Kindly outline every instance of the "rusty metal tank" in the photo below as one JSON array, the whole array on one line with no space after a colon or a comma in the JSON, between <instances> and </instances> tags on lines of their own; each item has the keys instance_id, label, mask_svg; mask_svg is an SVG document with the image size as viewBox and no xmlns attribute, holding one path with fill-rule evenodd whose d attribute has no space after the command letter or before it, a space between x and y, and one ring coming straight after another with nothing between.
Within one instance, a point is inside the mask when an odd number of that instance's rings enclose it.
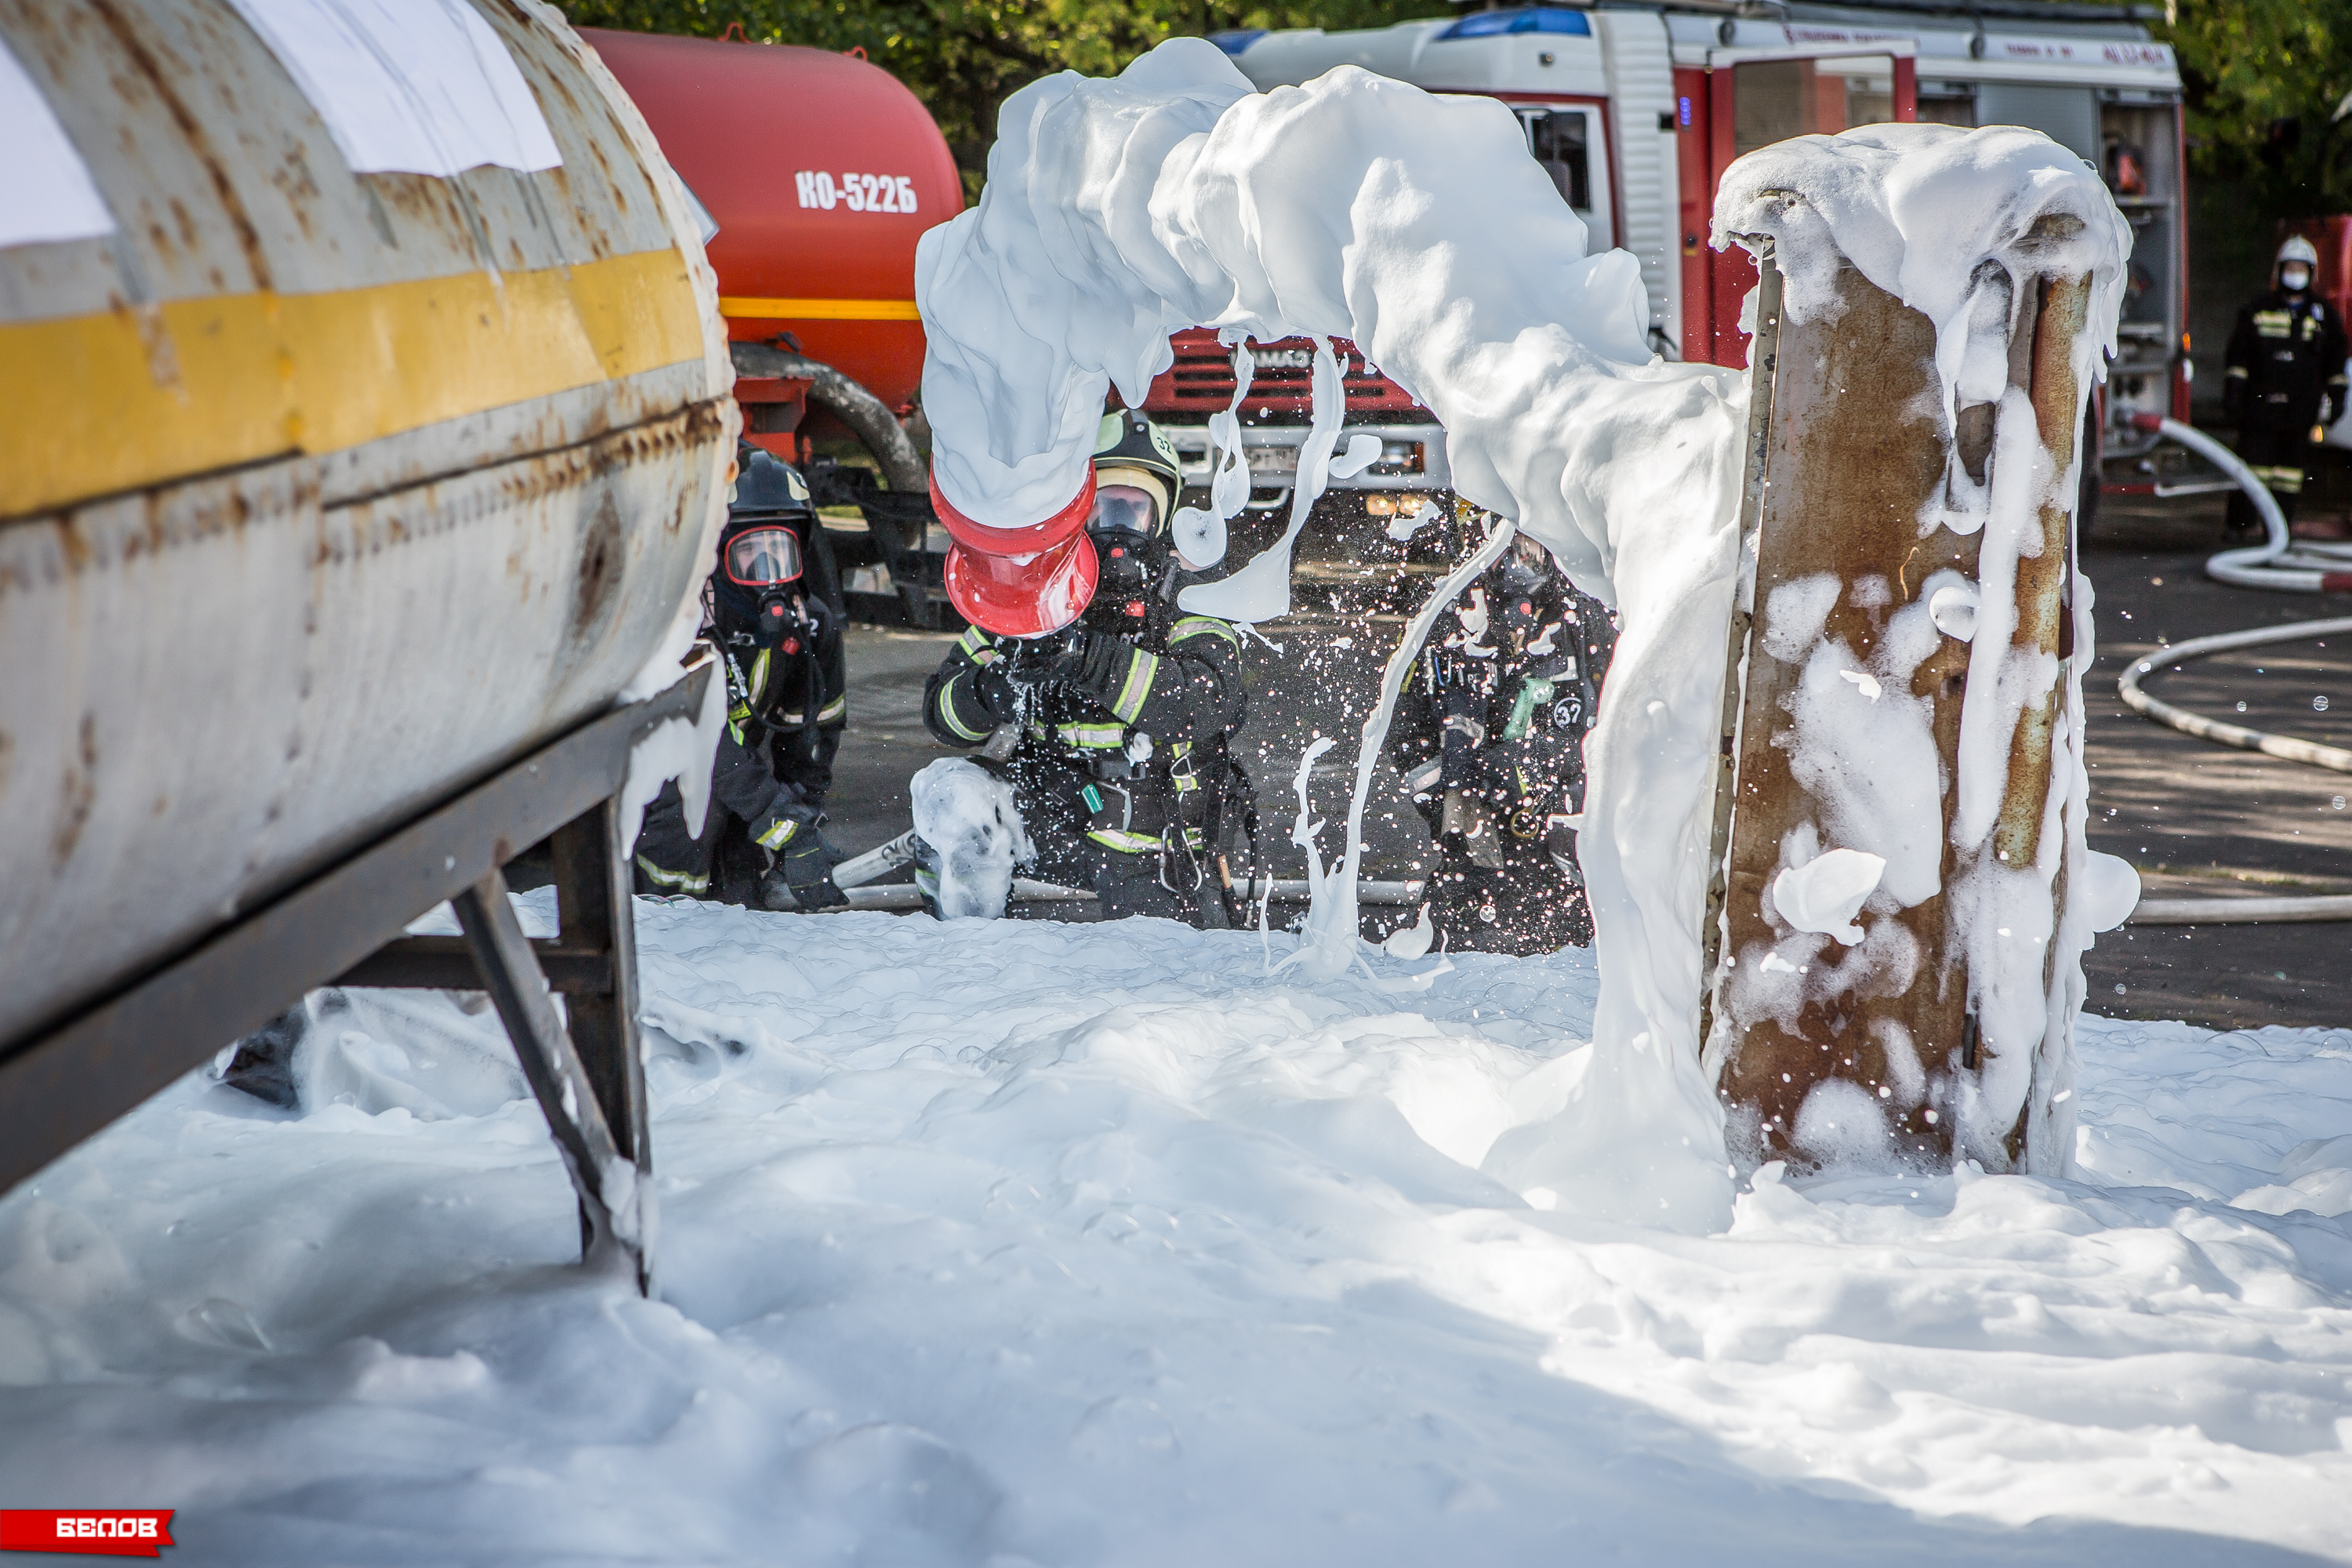
<instances>
[{"instance_id":1,"label":"rusty metal tank","mask_svg":"<svg viewBox=\"0 0 2352 1568\"><path fill-rule=\"evenodd\" d=\"M0 1045L27 1037L200 942L208 931L609 705L662 648L700 578L723 504L736 418L716 289L688 200L629 99L552 8L532 0L405 6L387 0L0 0L0 127L17 180L0 226Z\"/></svg>"},{"instance_id":2,"label":"rusty metal tank","mask_svg":"<svg viewBox=\"0 0 2352 1568\"><path fill-rule=\"evenodd\" d=\"M913 254L919 236L962 209L961 186L950 153L928 111L902 83L865 58L813 48L583 29L586 37L637 103L677 172L719 226L708 248L732 338L757 342L791 331L806 356L841 371L895 409L911 398L919 385L925 343L913 300Z\"/></svg>"}]
</instances>

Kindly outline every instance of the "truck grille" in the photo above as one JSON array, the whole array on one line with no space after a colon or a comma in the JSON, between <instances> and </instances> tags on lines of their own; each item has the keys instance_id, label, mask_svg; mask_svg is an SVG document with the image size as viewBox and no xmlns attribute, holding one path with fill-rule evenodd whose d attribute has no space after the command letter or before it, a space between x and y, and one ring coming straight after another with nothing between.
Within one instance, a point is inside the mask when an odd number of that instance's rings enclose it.
<instances>
[{"instance_id":1,"label":"truck grille","mask_svg":"<svg viewBox=\"0 0 2352 1568\"><path fill-rule=\"evenodd\" d=\"M1174 363L1153 382L1144 405L1146 413L1202 417L1228 406L1235 391L1230 350L1217 342L1213 331L1192 329L1172 335ZM1311 412L1312 341L1305 337L1251 347L1257 363L1252 393L1241 406L1244 417L1255 414L1304 415ZM1349 358L1341 380L1347 416L1430 421L1433 417L1396 384L1365 367L1362 355L1346 340L1336 340L1335 351Z\"/></svg>"}]
</instances>

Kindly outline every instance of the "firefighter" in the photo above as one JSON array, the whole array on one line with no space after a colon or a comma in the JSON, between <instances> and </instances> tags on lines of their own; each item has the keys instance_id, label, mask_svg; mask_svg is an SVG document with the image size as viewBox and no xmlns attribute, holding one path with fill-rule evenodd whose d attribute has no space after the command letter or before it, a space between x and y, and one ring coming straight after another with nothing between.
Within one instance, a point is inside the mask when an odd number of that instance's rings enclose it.
<instances>
[{"instance_id":1,"label":"firefighter","mask_svg":"<svg viewBox=\"0 0 2352 1568\"><path fill-rule=\"evenodd\" d=\"M2238 453L2273 494L2287 521L2294 520L2315 426L2325 429L2344 411L2347 388L2347 334L2337 312L2312 291L2317 252L2309 240L2298 236L2288 238L2277 252L2271 290L2241 310L2226 351L2225 409L2239 424ZM2233 531L2260 528L2259 513L2243 492L2232 492L2229 501L2229 525Z\"/></svg>"},{"instance_id":2,"label":"firefighter","mask_svg":"<svg viewBox=\"0 0 2352 1568\"><path fill-rule=\"evenodd\" d=\"M757 907L824 909L846 903L831 873L841 857L821 831L833 761L846 716L844 620L837 589L824 580L826 556L803 476L764 450L746 444L739 449L739 474L706 593L703 639L717 654L726 687L727 723L715 752L708 814L699 834L689 832L677 786L670 783L647 809L634 858L639 892L683 894Z\"/></svg>"},{"instance_id":3,"label":"firefighter","mask_svg":"<svg viewBox=\"0 0 2352 1568\"><path fill-rule=\"evenodd\" d=\"M1539 542L1522 535L1440 620L1398 705L1391 732L1390 753L1439 851L1429 882L1430 921L1445 947L1526 954L1590 943L1593 927L1575 853L1573 817L1583 809L1583 738L1595 721L1600 682L1613 651L1615 631L1606 608L1566 582Z\"/></svg>"},{"instance_id":4,"label":"firefighter","mask_svg":"<svg viewBox=\"0 0 2352 1568\"><path fill-rule=\"evenodd\" d=\"M1231 923L1230 889L1218 863L1227 823L1239 823L1249 792L1227 743L1246 711L1238 634L1227 621L1180 610L1174 601L1187 567L1171 542L1171 518L1181 483L1175 450L1166 436L1139 412L1107 414L1097 431L1090 508L1081 539L1013 563L951 554L947 578L950 598L972 624L927 684L923 715L932 735L947 746L981 749L982 764L1011 783L1036 857L1032 870L1046 880L1095 889L1106 918L1151 914L1214 926ZM984 570L1026 574L996 584L978 576Z\"/></svg>"}]
</instances>

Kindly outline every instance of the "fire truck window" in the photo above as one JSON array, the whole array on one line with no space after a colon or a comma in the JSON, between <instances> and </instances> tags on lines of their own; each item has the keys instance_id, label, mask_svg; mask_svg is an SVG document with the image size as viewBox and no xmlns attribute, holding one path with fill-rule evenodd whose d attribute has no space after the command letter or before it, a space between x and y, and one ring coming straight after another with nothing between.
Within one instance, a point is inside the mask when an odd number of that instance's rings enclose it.
<instances>
[{"instance_id":1,"label":"fire truck window","mask_svg":"<svg viewBox=\"0 0 2352 1568\"><path fill-rule=\"evenodd\" d=\"M1885 79L1853 76L1846 79L1843 109L1846 127L1891 122L1895 117L1892 84Z\"/></svg>"},{"instance_id":2,"label":"fire truck window","mask_svg":"<svg viewBox=\"0 0 2352 1568\"><path fill-rule=\"evenodd\" d=\"M1957 95L1938 96L1921 93L1916 103L1916 121L1923 123L1938 123L1970 129L1976 124L1973 97Z\"/></svg>"},{"instance_id":3,"label":"fire truck window","mask_svg":"<svg viewBox=\"0 0 2352 1568\"><path fill-rule=\"evenodd\" d=\"M1550 175L1567 203L1581 214L1591 210L1591 179L1586 120L1581 110L1560 110L1526 118L1532 153Z\"/></svg>"},{"instance_id":4,"label":"fire truck window","mask_svg":"<svg viewBox=\"0 0 2352 1568\"><path fill-rule=\"evenodd\" d=\"M1858 125L1886 122L1894 118L1893 60L1882 55L1744 62L1734 67L1734 132L1736 151L1739 153L1799 135L1835 133Z\"/></svg>"},{"instance_id":5,"label":"fire truck window","mask_svg":"<svg viewBox=\"0 0 2352 1568\"><path fill-rule=\"evenodd\" d=\"M1735 68L1734 96L1735 150L1740 154L1784 140L1822 131L1843 129L1843 125L1824 127L1817 123L1818 86L1813 62L1801 59L1742 63Z\"/></svg>"},{"instance_id":6,"label":"fire truck window","mask_svg":"<svg viewBox=\"0 0 2352 1568\"><path fill-rule=\"evenodd\" d=\"M2090 89L1987 82L1979 87L1976 105L1979 124L2014 124L2038 130L2097 166L2102 152L2100 103L2096 92Z\"/></svg>"}]
</instances>

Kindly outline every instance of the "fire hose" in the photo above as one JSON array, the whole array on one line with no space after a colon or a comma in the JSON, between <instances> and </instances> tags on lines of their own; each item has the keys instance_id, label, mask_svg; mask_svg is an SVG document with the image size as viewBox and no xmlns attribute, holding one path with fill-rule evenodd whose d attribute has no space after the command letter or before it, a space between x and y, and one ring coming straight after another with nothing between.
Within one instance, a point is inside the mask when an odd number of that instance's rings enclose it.
<instances>
[{"instance_id":1,"label":"fire hose","mask_svg":"<svg viewBox=\"0 0 2352 1568\"><path fill-rule=\"evenodd\" d=\"M2245 491L2263 521L2267 536L2263 544L2220 552L2206 563L2209 575L2233 585L2296 592L2352 592L2352 548L2294 542L2274 499L2245 463L2219 442L2180 422L2150 415L2135 415L2130 423L2179 443L2210 460ZM2340 772L2352 773L2352 751L2213 720L2153 698L2141 688L2144 678L2188 660L2241 647L2352 633L2352 616L2248 629L2184 641L2137 660L2118 679L2118 694L2134 711L2192 737ZM2294 898L2142 900L2129 919L2136 924L2256 923L2352 920L2352 895Z\"/></svg>"},{"instance_id":2,"label":"fire hose","mask_svg":"<svg viewBox=\"0 0 2352 1568\"><path fill-rule=\"evenodd\" d=\"M2173 440L2210 461L2246 492L2263 521L2266 537L2262 544L2221 552L2208 560L2208 574L2231 585L2294 592L2352 592L2352 546L2293 541L2275 499L2242 460L2221 443L2183 423L2158 416L2140 414L2130 416L2131 426Z\"/></svg>"},{"instance_id":3,"label":"fire hose","mask_svg":"<svg viewBox=\"0 0 2352 1568\"><path fill-rule=\"evenodd\" d=\"M856 909L916 909L921 902L919 891L910 884L872 886L878 879L912 863L915 858L917 834L910 830L887 843L836 866L834 878ZM1359 883L1359 902L1367 905L1411 907L1421 902L1422 881L1367 881ZM1093 902L1096 893L1024 878L1013 879L1010 897L1015 902ZM1246 898L1252 901L1264 893L1277 900L1305 902L1310 895L1309 884L1304 879L1251 878L1246 882Z\"/></svg>"}]
</instances>

